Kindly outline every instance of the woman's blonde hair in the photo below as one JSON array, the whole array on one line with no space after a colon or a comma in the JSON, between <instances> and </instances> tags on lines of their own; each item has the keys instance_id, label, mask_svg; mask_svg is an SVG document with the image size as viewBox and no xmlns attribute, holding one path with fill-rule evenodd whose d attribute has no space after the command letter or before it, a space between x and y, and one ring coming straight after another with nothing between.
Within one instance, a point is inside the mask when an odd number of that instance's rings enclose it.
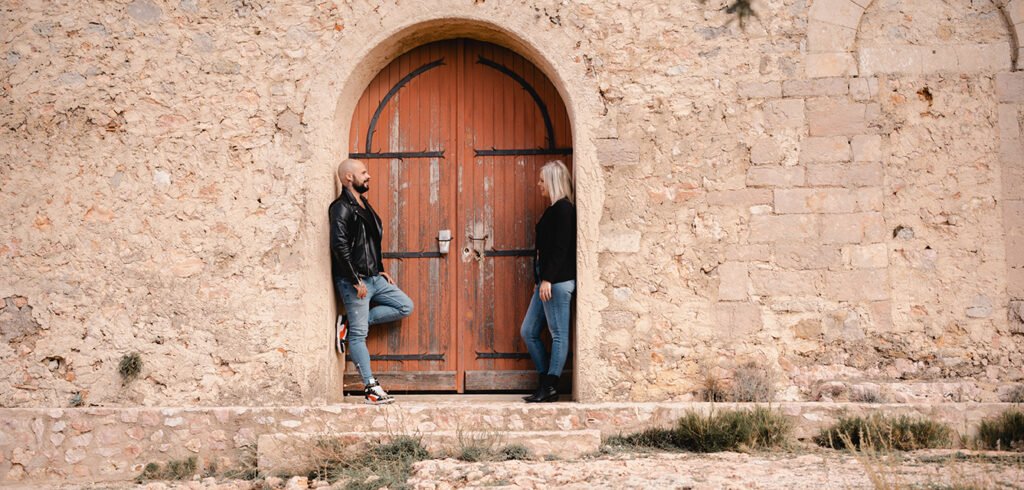
<instances>
[{"instance_id":1,"label":"woman's blonde hair","mask_svg":"<svg viewBox=\"0 0 1024 490\"><path fill-rule=\"evenodd\" d=\"M559 160L555 160L546 163L541 169L540 173L544 180L552 204L563 198L567 198L570 202L574 202L573 188L570 174L566 164Z\"/></svg>"}]
</instances>

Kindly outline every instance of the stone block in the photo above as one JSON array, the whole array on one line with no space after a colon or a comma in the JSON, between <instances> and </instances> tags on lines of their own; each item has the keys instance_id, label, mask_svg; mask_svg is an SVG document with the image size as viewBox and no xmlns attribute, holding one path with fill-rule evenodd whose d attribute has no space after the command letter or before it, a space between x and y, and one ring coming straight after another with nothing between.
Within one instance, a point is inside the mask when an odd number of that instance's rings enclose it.
<instances>
[{"instance_id":1,"label":"stone block","mask_svg":"<svg viewBox=\"0 0 1024 490\"><path fill-rule=\"evenodd\" d=\"M640 251L641 232L633 230L603 229L601 232L601 250L614 253L635 253Z\"/></svg>"},{"instance_id":2,"label":"stone block","mask_svg":"<svg viewBox=\"0 0 1024 490\"><path fill-rule=\"evenodd\" d=\"M1024 230L1019 229L1014 233L1008 233L1005 238L1006 256L1006 266L1013 268L1019 268L1024 267Z\"/></svg>"},{"instance_id":3,"label":"stone block","mask_svg":"<svg viewBox=\"0 0 1024 490\"><path fill-rule=\"evenodd\" d=\"M751 187L791 187L803 185L805 181L805 169L801 166L785 167L787 166L765 166L761 167L753 167L748 170L746 184Z\"/></svg>"},{"instance_id":4,"label":"stone block","mask_svg":"<svg viewBox=\"0 0 1024 490\"><path fill-rule=\"evenodd\" d=\"M876 162L882 160L882 152L881 148L882 138L880 135L858 135L853 137L852 145L854 161L861 162Z\"/></svg>"},{"instance_id":5,"label":"stone block","mask_svg":"<svg viewBox=\"0 0 1024 490\"><path fill-rule=\"evenodd\" d=\"M764 243L813 240L818 237L819 217L815 215L791 215L787 216L769 215L751 215L749 239L750 243Z\"/></svg>"},{"instance_id":6,"label":"stone block","mask_svg":"<svg viewBox=\"0 0 1024 490\"><path fill-rule=\"evenodd\" d=\"M891 46L863 47L858 50L859 68L860 76L870 76L878 74L921 74L923 70L923 59L928 49L927 47L906 45L889 45Z\"/></svg>"},{"instance_id":7,"label":"stone block","mask_svg":"<svg viewBox=\"0 0 1024 490\"><path fill-rule=\"evenodd\" d=\"M807 137L801 144L799 162L804 163L839 162L851 161L852 157L851 144L845 136L835 136L833 137Z\"/></svg>"},{"instance_id":8,"label":"stone block","mask_svg":"<svg viewBox=\"0 0 1024 490\"><path fill-rule=\"evenodd\" d=\"M869 133L867 126L866 110L868 104L832 99L819 99L808 103L807 112L807 117L811 136L849 136Z\"/></svg>"},{"instance_id":9,"label":"stone block","mask_svg":"<svg viewBox=\"0 0 1024 490\"><path fill-rule=\"evenodd\" d=\"M777 98L782 96L782 92L781 83L777 81L769 82L748 82L740 83L738 87L738 93L741 97L750 98Z\"/></svg>"},{"instance_id":10,"label":"stone block","mask_svg":"<svg viewBox=\"0 0 1024 490\"><path fill-rule=\"evenodd\" d=\"M862 212L871 211L882 211L884 203L884 192L882 188L878 187L864 187L852 190L856 197L857 209Z\"/></svg>"},{"instance_id":11,"label":"stone block","mask_svg":"<svg viewBox=\"0 0 1024 490\"><path fill-rule=\"evenodd\" d=\"M746 263L738 262L726 262L718 266L719 286L719 292L718 299L722 301L738 301L747 299L747 291L749 279L748 272L748 267Z\"/></svg>"},{"instance_id":12,"label":"stone block","mask_svg":"<svg viewBox=\"0 0 1024 490\"><path fill-rule=\"evenodd\" d=\"M849 82L847 78L836 77L838 78L822 78L802 80L791 80L785 81L782 85L782 92L784 97L808 97L831 96L841 96L849 94Z\"/></svg>"},{"instance_id":13,"label":"stone block","mask_svg":"<svg viewBox=\"0 0 1024 490\"><path fill-rule=\"evenodd\" d=\"M765 121L769 128L776 129L795 128L799 129L803 128L806 120L805 115L805 103L803 99L779 99L766 102L764 106Z\"/></svg>"},{"instance_id":14,"label":"stone block","mask_svg":"<svg viewBox=\"0 0 1024 490\"><path fill-rule=\"evenodd\" d=\"M996 94L999 102L1008 103L1024 103L1024 71L1016 71L1018 72L1000 73L996 75Z\"/></svg>"},{"instance_id":15,"label":"stone block","mask_svg":"<svg viewBox=\"0 0 1024 490\"><path fill-rule=\"evenodd\" d=\"M1019 160L1015 162L1008 162L1004 160L1003 164L1002 181L1002 196L1006 199L1024 199L1024 164ZM1024 153L1024 145L1016 144L1016 148Z\"/></svg>"},{"instance_id":16,"label":"stone block","mask_svg":"<svg viewBox=\"0 0 1024 490\"><path fill-rule=\"evenodd\" d=\"M971 44L955 46L956 56L958 60L958 71L971 73L980 72L1003 72L1008 71L1012 68L1011 52L1007 49L1006 42L1001 43L983 44Z\"/></svg>"},{"instance_id":17,"label":"stone block","mask_svg":"<svg viewBox=\"0 0 1024 490\"><path fill-rule=\"evenodd\" d=\"M808 15L808 19L821 21L826 23L845 27L849 29L857 29L859 25L861 17L864 11L864 7L851 0L814 0Z\"/></svg>"},{"instance_id":18,"label":"stone block","mask_svg":"<svg viewBox=\"0 0 1024 490\"><path fill-rule=\"evenodd\" d=\"M870 100L878 95L878 79L873 77L867 78L854 78L850 80L850 93L854 100L861 101Z\"/></svg>"},{"instance_id":19,"label":"stone block","mask_svg":"<svg viewBox=\"0 0 1024 490\"><path fill-rule=\"evenodd\" d=\"M756 165L769 164L773 164L781 162L785 156L782 149L779 144L769 137L763 137L757 139L751 149L751 163Z\"/></svg>"},{"instance_id":20,"label":"stone block","mask_svg":"<svg viewBox=\"0 0 1024 490\"><path fill-rule=\"evenodd\" d=\"M724 332L734 338L743 338L758 332L763 328L761 309L758 305L747 302L717 302L714 308L715 321L718 331Z\"/></svg>"},{"instance_id":21,"label":"stone block","mask_svg":"<svg viewBox=\"0 0 1024 490\"><path fill-rule=\"evenodd\" d=\"M868 212L831 216L826 220L822 220L821 239L823 243L872 243L883 242L886 237L886 232L884 218L880 212Z\"/></svg>"},{"instance_id":22,"label":"stone block","mask_svg":"<svg viewBox=\"0 0 1024 490\"><path fill-rule=\"evenodd\" d=\"M884 181L883 165L879 162L866 163L828 164L819 164L810 166L807 170L807 177L806 186L829 186L850 187L881 186Z\"/></svg>"},{"instance_id":23,"label":"stone block","mask_svg":"<svg viewBox=\"0 0 1024 490\"><path fill-rule=\"evenodd\" d=\"M726 246L724 252L726 260L732 261L747 262L753 261L768 262L771 252L770 246L766 244L731 244Z\"/></svg>"},{"instance_id":24,"label":"stone block","mask_svg":"<svg viewBox=\"0 0 1024 490\"><path fill-rule=\"evenodd\" d=\"M975 296L965 310L965 317L978 319L991 317L993 311L993 305L992 300L988 296L979 294Z\"/></svg>"},{"instance_id":25,"label":"stone block","mask_svg":"<svg viewBox=\"0 0 1024 490\"><path fill-rule=\"evenodd\" d=\"M761 269L754 269L750 271L751 290L755 295L772 297L783 296L816 296L821 284L821 273L817 271L788 271Z\"/></svg>"},{"instance_id":26,"label":"stone block","mask_svg":"<svg viewBox=\"0 0 1024 490\"><path fill-rule=\"evenodd\" d=\"M822 324L820 320L814 319L804 319L791 326L793 330L794 334L797 338L806 340L819 338L823 332Z\"/></svg>"},{"instance_id":27,"label":"stone block","mask_svg":"<svg viewBox=\"0 0 1024 490\"><path fill-rule=\"evenodd\" d=\"M787 214L824 213L824 214L851 213L863 210L861 196L855 191L847 189L827 188L819 188L817 189L775 189L774 194L775 199L774 204L776 214Z\"/></svg>"},{"instance_id":28,"label":"stone block","mask_svg":"<svg viewBox=\"0 0 1024 490\"><path fill-rule=\"evenodd\" d=\"M1020 268L1007 268L1007 295L1014 298L1024 298L1024 267Z\"/></svg>"},{"instance_id":29,"label":"stone block","mask_svg":"<svg viewBox=\"0 0 1024 490\"><path fill-rule=\"evenodd\" d=\"M1005 3L1004 9L1011 22L1018 25L1024 23L1024 0L1011 0ZM1024 39L1024 38L1018 36L1018 39Z\"/></svg>"},{"instance_id":30,"label":"stone block","mask_svg":"<svg viewBox=\"0 0 1024 490\"><path fill-rule=\"evenodd\" d=\"M933 46L924 46L928 49L921 50L921 73L925 74L940 73L951 73L959 70L959 66L957 54L957 47L950 45L935 45Z\"/></svg>"},{"instance_id":31,"label":"stone block","mask_svg":"<svg viewBox=\"0 0 1024 490\"><path fill-rule=\"evenodd\" d=\"M1011 332L1018 334L1024 334L1024 301L1017 299L1010 299L1008 306L1008 325Z\"/></svg>"},{"instance_id":32,"label":"stone block","mask_svg":"<svg viewBox=\"0 0 1024 490\"><path fill-rule=\"evenodd\" d=\"M797 243L781 243L776 246L774 256L774 263L784 269L813 270L834 268L840 266L842 256L839 248L834 245L828 245L811 242L801 242Z\"/></svg>"},{"instance_id":33,"label":"stone block","mask_svg":"<svg viewBox=\"0 0 1024 490\"><path fill-rule=\"evenodd\" d=\"M740 189L736 190L730 190L707 192L707 203L712 206L725 206L739 208L748 208L756 205L771 204L773 199L771 190L765 189Z\"/></svg>"},{"instance_id":34,"label":"stone block","mask_svg":"<svg viewBox=\"0 0 1024 490\"><path fill-rule=\"evenodd\" d=\"M845 254L848 254L849 258L848 262L852 267L860 269L869 269L884 268L888 266L888 245L884 243L877 243L868 245L857 245L849 247L845 250Z\"/></svg>"},{"instance_id":35,"label":"stone block","mask_svg":"<svg viewBox=\"0 0 1024 490\"><path fill-rule=\"evenodd\" d=\"M618 139L597 139L595 142L596 155L599 162L604 166L629 166L638 164L640 155L639 145L634 142Z\"/></svg>"},{"instance_id":36,"label":"stone block","mask_svg":"<svg viewBox=\"0 0 1024 490\"><path fill-rule=\"evenodd\" d=\"M806 55L805 60L805 70L806 76L810 78L855 76L858 72L857 65L852 53L843 51L845 52L821 53L811 53Z\"/></svg>"},{"instance_id":37,"label":"stone block","mask_svg":"<svg viewBox=\"0 0 1024 490\"><path fill-rule=\"evenodd\" d=\"M888 274L886 269L873 269L869 270L840 271L828 272L825 275L826 288L825 289L828 299L839 301L861 302L866 301L880 301L889 299L890 291L888 280Z\"/></svg>"},{"instance_id":38,"label":"stone block","mask_svg":"<svg viewBox=\"0 0 1024 490\"><path fill-rule=\"evenodd\" d=\"M857 30L822 22L810 22L807 28L807 47L809 52L814 53L823 53L848 52L852 50L856 36Z\"/></svg>"}]
</instances>

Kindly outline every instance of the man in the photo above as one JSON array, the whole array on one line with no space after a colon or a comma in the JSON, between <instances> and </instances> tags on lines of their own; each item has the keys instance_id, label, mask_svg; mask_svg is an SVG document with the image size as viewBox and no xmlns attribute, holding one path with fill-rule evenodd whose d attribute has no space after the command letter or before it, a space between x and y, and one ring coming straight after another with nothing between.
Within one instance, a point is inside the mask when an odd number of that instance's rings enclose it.
<instances>
[{"instance_id":1,"label":"man","mask_svg":"<svg viewBox=\"0 0 1024 490\"><path fill-rule=\"evenodd\" d=\"M330 232L330 243L332 255L332 274L336 291L345 305L346 315L337 325L336 340L339 352L344 352L344 342L347 334L350 356L357 368L365 386L364 391L365 402L369 404L386 404L395 401L379 384L372 374L366 341L369 325L392 322L409 316L414 308L409 297L396 286L394 280L384 270L381 251L382 231L381 220L364 196L369 189L370 175L365 164L358 160L346 159L338 165L336 175L337 183L341 190L339 197L329 206Z\"/></svg>"}]
</instances>

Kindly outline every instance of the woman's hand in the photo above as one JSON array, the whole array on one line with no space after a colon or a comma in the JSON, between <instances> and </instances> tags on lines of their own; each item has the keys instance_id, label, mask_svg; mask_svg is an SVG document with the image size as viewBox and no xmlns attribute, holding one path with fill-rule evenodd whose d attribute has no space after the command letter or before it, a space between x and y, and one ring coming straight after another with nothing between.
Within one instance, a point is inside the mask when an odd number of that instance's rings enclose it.
<instances>
[{"instance_id":1,"label":"woman's hand","mask_svg":"<svg viewBox=\"0 0 1024 490\"><path fill-rule=\"evenodd\" d=\"M552 296L552 286L550 282L545 280L540 283L539 290L539 294L540 298L544 303L550 300Z\"/></svg>"}]
</instances>

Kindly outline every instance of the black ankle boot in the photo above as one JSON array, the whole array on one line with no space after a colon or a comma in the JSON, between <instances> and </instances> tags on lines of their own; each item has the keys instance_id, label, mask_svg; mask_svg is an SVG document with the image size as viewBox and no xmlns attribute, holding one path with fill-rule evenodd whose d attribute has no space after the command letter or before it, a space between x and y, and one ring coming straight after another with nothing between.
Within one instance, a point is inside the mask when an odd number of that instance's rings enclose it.
<instances>
[{"instance_id":1,"label":"black ankle boot","mask_svg":"<svg viewBox=\"0 0 1024 490\"><path fill-rule=\"evenodd\" d=\"M535 397L527 400L527 403L536 403L553 402L557 401L559 397L557 389L559 378L558 376L544 375L542 383Z\"/></svg>"},{"instance_id":2,"label":"black ankle boot","mask_svg":"<svg viewBox=\"0 0 1024 490\"><path fill-rule=\"evenodd\" d=\"M546 374L539 374L538 377L537 390L533 393L529 395L523 396L522 399L528 402L535 402L542 394L542 388L544 385Z\"/></svg>"}]
</instances>

